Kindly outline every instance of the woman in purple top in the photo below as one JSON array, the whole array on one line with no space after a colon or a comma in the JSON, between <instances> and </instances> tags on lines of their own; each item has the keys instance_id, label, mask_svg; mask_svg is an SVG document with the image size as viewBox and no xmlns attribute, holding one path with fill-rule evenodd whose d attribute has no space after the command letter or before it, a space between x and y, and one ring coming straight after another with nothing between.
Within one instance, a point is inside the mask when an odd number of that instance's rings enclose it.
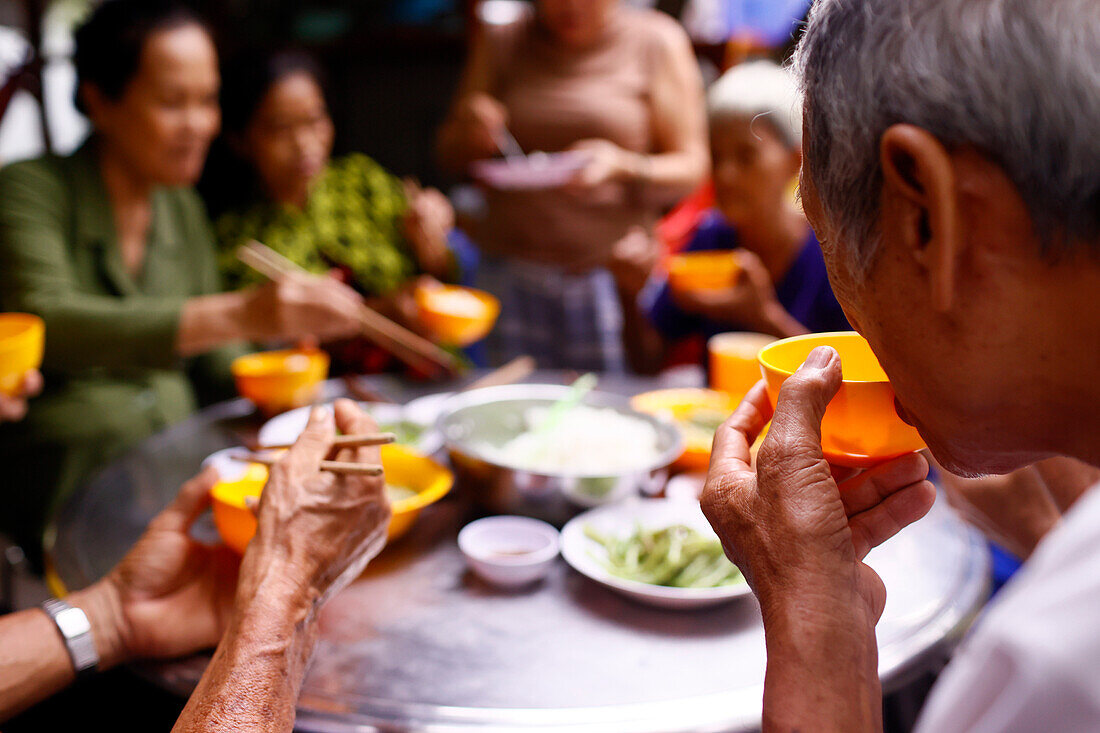
<instances>
[{"instance_id":1,"label":"woman in purple top","mask_svg":"<svg viewBox=\"0 0 1100 733\"><path fill-rule=\"evenodd\" d=\"M711 149L717 208L707 214L685 251L736 250L743 270L735 286L723 290L673 292L665 282L649 279L657 248L642 232L623 240L614 251L616 282L628 317L624 331L626 349L635 371L654 372L664 363L670 342L691 335L709 336L724 331L754 331L784 337L812 331L849 330L848 323L830 288L819 243L788 190L801 165L801 119L795 87L784 71L770 62L759 61L733 68L708 91Z\"/></svg>"}]
</instances>

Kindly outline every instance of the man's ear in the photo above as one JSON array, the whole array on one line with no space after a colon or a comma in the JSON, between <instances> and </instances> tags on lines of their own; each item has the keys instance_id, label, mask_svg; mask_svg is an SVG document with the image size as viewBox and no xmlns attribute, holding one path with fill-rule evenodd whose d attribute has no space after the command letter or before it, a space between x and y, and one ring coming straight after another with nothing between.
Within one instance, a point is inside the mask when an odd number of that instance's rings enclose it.
<instances>
[{"instance_id":1,"label":"man's ear","mask_svg":"<svg viewBox=\"0 0 1100 733\"><path fill-rule=\"evenodd\" d=\"M937 138L922 128L907 124L896 124L885 130L880 141L880 161L883 174L882 206L883 216L894 220L883 224L898 234L898 240L927 272L930 285L932 305L936 310L945 311L951 309L955 288L956 271L963 245L958 226L956 180L950 155Z\"/></svg>"}]
</instances>

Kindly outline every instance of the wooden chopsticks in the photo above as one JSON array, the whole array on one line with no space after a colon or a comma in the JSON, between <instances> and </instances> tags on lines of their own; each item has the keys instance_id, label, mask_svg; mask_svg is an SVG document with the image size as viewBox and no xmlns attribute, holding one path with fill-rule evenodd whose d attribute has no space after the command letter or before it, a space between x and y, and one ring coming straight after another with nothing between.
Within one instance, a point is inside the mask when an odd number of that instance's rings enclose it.
<instances>
[{"instance_id":1,"label":"wooden chopsticks","mask_svg":"<svg viewBox=\"0 0 1100 733\"><path fill-rule=\"evenodd\" d=\"M332 448L345 448L382 445L392 443L396 440L395 434L387 432L336 436L332 443ZM383 467L379 465L341 461L321 461L320 469L331 473L375 476L383 476ZM234 460L271 466L278 462L279 458L272 456L260 455L258 451L265 451L289 449L291 444L260 446L256 451L232 456Z\"/></svg>"},{"instance_id":2,"label":"wooden chopsticks","mask_svg":"<svg viewBox=\"0 0 1100 733\"><path fill-rule=\"evenodd\" d=\"M333 448L340 448L383 445L395 442L397 436L393 433L378 433L374 434L336 436L332 443ZM257 451L289 449L293 444L281 444L277 445L267 445L256 448Z\"/></svg>"},{"instance_id":3,"label":"wooden chopsticks","mask_svg":"<svg viewBox=\"0 0 1100 733\"><path fill-rule=\"evenodd\" d=\"M319 466L320 470L338 474L362 475L371 476L382 476L384 472L382 465L335 461L321 461ZM273 456L264 456L252 453L231 456L233 459L243 462L255 463L267 466L274 466L280 459Z\"/></svg>"},{"instance_id":4,"label":"wooden chopsticks","mask_svg":"<svg viewBox=\"0 0 1100 733\"><path fill-rule=\"evenodd\" d=\"M358 315L363 334L381 347L389 351L411 367L430 374L441 368L450 374L461 370L462 364L455 356L428 340L412 332L380 314L365 304L361 304ZM292 262L254 239L238 248L236 255L241 262L270 279L277 280L291 273L305 273L302 269Z\"/></svg>"},{"instance_id":5,"label":"wooden chopsticks","mask_svg":"<svg viewBox=\"0 0 1100 733\"><path fill-rule=\"evenodd\" d=\"M504 385L519 382L534 372L537 363L533 357L525 355L516 358L465 386L458 391L464 392L487 387Z\"/></svg>"}]
</instances>

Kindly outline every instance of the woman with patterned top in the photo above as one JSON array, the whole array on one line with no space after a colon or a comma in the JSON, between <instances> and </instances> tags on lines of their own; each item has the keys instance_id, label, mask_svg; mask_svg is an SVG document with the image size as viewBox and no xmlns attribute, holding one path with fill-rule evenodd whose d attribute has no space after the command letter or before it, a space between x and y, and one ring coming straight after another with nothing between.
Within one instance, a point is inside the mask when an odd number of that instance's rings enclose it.
<instances>
[{"instance_id":1,"label":"woman with patterned top","mask_svg":"<svg viewBox=\"0 0 1100 733\"><path fill-rule=\"evenodd\" d=\"M399 179L363 154L330 159L335 129L323 94L321 69L311 58L299 52L278 51L244 64L229 64L225 70L222 97L225 136L205 175L202 188L215 219L215 228L221 249L220 265L229 284L240 288L261 278L235 259L236 248L250 240L258 240L312 273L336 270L380 312L418 330L412 290L421 275L449 280L459 268L450 246L455 216L445 195ZM372 371L384 366L385 356L355 348L354 355L344 354L358 369Z\"/></svg>"}]
</instances>

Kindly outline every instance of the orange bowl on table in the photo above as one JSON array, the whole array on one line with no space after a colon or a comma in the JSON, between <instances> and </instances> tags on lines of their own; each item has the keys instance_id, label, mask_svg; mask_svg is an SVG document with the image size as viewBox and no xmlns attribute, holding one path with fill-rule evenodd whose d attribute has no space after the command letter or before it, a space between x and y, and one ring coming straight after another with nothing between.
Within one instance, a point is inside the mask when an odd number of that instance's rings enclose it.
<instances>
[{"instance_id":1,"label":"orange bowl on table","mask_svg":"<svg viewBox=\"0 0 1100 733\"><path fill-rule=\"evenodd\" d=\"M414 294L421 320L440 342L457 346L467 346L484 338L496 323L501 307L498 299L489 293L475 289L452 285L418 286Z\"/></svg>"},{"instance_id":2,"label":"orange bowl on table","mask_svg":"<svg viewBox=\"0 0 1100 733\"><path fill-rule=\"evenodd\" d=\"M734 251L728 250L691 252L674 255L668 260L668 282L671 289L680 292L699 290L716 290L733 287L742 268Z\"/></svg>"},{"instance_id":3,"label":"orange bowl on table","mask_svg":"<svg viewBox=\"0 0 1100 733\"><path fill-rule=\"evenodd\" d=\"M782 383L795 372L815 347L829 345L838 352L842 363L843 381L837 394L830 403L822 422L822 444L824 455L830 463L850 467L864 468L926 447L916 429L902 421L895 409L894 392L886 375L866 340L855 332L835 332L800 336L778 341L763 348L759 355L761 370L767 383L768 394L771 404L775 405Z\"/></svg>"},{"instance_id":4,"label":"orange bowl on table","mask_svg":"<svg viewBox=\"0 0 1100 733\"><path fill-rule=\"evenodd\" d=\"M270 415L306 405L314 401L319 394L320 388L328 373L329 355L320 349L292 349L257 353L237 358L230 364L239 394L250 400L263 412Z\"/></svg>"},{"instance_id":5,"label":"orange bowl on table","mask_svg":"<svg viewBox=\"0 0 1100 733\"><path fill-rule=\"evenodd\" d=\"M705 471L709 465L714 431L736 408L741 396L706 389L692 388L678 388L653 391L637 395L630 400L631 407L641 412L669 419L678 426L684 438L685 450L673 466L688 471Z\"/></svg>"},{"instance_id":6,"label":"orange bowl on table","mask_svg":"<svg viewBox=\"0 0 1100 733\"><path fill-rule=\"evenodd\" d=\"M387 533L387 540L392 541L407 533L424 507L436 502L448 493L453 486L454 478L452 472L433 460L414 451L406 446L391 444L380 447L387 485L405 488L414 493L392 502L392 516ZM268 468L258 464L251 464L244 476L236 480L217 483L211 490L214 520L219 533L226 545L243 554L257 527L256 519L245 503L246 496L259 497L268 479Z\"/></svg>"},{"instance_id":7,"label":"orange bowl on table","mask_svg":"<svg viewBox=\"0 0 1100 733\"><path fill-rule=\"evenodd\" d=\"M39 368L43 359L45 328L43 320L35 315L20 313L1 313L0 318L0 393L9 396L14 396L19 392L26 373Z\"/></svg>"},{"instance_id":8,"label":"orange bowl on table","mask_svg":"<svg viewBox=\"0 0 1100 733\"><path fill-rule=\"evenodd\" d=\"M774 336L751 332L730 332L713 335L707 342L711 388L732 394L739 398L748 392L761 378L758 357L761 349L777 340Z\"/></svg>"}]
</instances>

